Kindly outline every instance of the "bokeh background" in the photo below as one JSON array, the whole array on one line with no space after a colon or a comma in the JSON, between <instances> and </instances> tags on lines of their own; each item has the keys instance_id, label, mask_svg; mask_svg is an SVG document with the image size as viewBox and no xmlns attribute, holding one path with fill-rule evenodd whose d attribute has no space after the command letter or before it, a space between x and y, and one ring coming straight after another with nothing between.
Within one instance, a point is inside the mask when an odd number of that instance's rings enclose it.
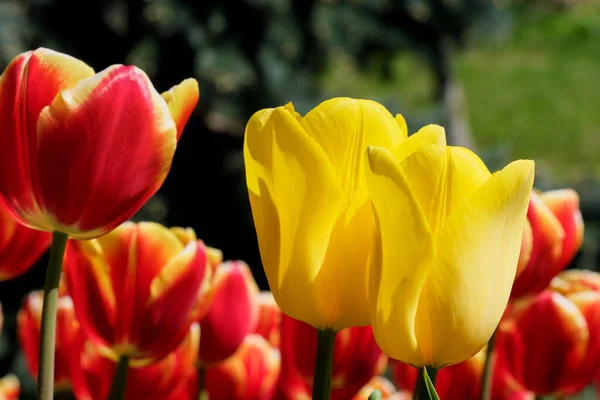
<instances>
[{"instance_id":1,"label":"bokeh background","mask_svg":"<svg viewBox=\"0 0 600 400\"><path fill-rule=\"evenodd\" d=\"M600 238L596 223L600 215L600 0L581 0L211 0L0 0L0 70L20 52L41 46L75 55L99 71L114 63L135 64L146 71L160 92L192 75L201 83L201 101L182 137L170 175L160 192L135 218L162 222L168 225L191 226L207 244L222 249L226 259L243 259L252 266L260 287L268 288L261 266L244 180L242 148L245 123L256 110L292 102L302 114L329 97L346 96L374 99L405 116L412 132L428 122L446 125L450 143L474 148L493 170L518 157L537 160L537 188L573 187L580 193L586 228L585 245L571 267L597 268ZM0 298L6 317L0 344L0 376L8 372L16 373L23 383L22 399L34 399L34 384L27 372L16 342L15 315L28 291L42 287L47 254L34 269L18 279L0 284Z\"/></svg>"}]
</instances>

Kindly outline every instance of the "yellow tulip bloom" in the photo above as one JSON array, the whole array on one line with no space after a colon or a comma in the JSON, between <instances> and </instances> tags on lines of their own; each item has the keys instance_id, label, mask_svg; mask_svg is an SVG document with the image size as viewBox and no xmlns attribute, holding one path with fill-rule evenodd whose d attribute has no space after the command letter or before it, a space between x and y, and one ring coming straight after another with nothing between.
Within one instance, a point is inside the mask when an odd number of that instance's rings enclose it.
<instances>
[{"instance_id":1,"label":"yellow tulip bloom","mask_svg":"<svg viewBox=\"0 0 600 400\"><path fill-rule=\"evenodd\" d=\"M417 366L441 367L461 362L476 354L488 341L498 324L507 304L516 271L528 204L534 179L534 161L522 160L511 163L501 171L491 174L481 160L466 148L432 145L422 147L409 156L391 152L384 148L370 147L367 152L367 169L366 178L373 207L375 244L373 248L368 288L371 321L376 339L382 350L392 358Z\"/></svg>"},{"instance_id":2,"label":"yellow tulip bloom","mask_svg":"<svg viewBox=\"0 0 600 400\"><path fill-rule=\"evenodd\" d=\"M244 153L248 191L264 269L276 302L286 314L321 329L337 329L370 324L366 284L368 261L371 252L373 219L365 179L365 153L368 145L377 145L409 154L421 145L446 142L442 127L429 126L407 139L406 123L400 115L394 117L381 105L373 101L337 98L324 102L301 118L291 104L273 109L264 109L254 114L246 126Z\"/></svg>"}]
</instances>

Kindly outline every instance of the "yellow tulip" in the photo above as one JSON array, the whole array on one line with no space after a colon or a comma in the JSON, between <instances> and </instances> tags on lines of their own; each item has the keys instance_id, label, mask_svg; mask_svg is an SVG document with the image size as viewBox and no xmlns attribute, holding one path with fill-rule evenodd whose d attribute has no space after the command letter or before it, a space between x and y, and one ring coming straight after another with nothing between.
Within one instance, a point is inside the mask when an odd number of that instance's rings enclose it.
<instances>
[{"instance_id":1,"label":"yellow tulip","mask_svg":"<svg viewBox=\"0 0 600 400\"><path fill-rule=\"evenodd\" d=\"M372 246L372 212L365 180L365 153L368 145L377 145L409 154L421 145L445 142L444 129L430 125L408 139L406 124L400 114L395 118L381 105L372 101L343 98L336 98L324 102L301 118L291 104L273 109L264 109L254 114L246 127L244 153L248 191L264 269L276 302L286 314L320 329L337 329L370 324L366 288L368 261Z\"/></svg>"},{"instance_id":2,"label":"yellow tulip","mask_svg":"<svg viewBox=\"0 0 600 400\"><path fill-rule=\"evenodd\" d=\"M476 354L488 341L498 324L508 301L517 266L527 209L534 178L534 162L527 160L515 161L493 175L474 153L465 148L431 145L422 147L408 157L379 147L368 147L366 179L373 207L375 244L373 248L368 287L369 308L375 337L382 350L392 358L417 366L441 367L461 362Z\"/></svg>"}]
</instances>

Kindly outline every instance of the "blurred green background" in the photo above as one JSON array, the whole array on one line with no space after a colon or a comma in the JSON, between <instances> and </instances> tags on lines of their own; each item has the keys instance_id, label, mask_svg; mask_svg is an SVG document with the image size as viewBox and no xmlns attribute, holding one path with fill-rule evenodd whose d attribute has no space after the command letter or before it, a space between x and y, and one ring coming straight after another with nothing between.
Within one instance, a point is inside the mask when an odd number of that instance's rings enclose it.
<instances>
[{"instance_id":1,"label":"blurred green background","mask_svg":"<svg viewBox=\"0 0 600 400\"><path fill-rule=\"evenodd\" d=\"M598 263L600 237L595 222L600 219L600 111L600 2L593 0L351 0L345 1L327 0L6 0L0 1L0 69L22 51L42 46L72 54L99 70L115 63L136 64L147 72L160 92L192 75L201 83L201 101L180 142L170 176L158 195L135 218L193 227L208 244L222 249L226 258L246 260L253 268L260 287L266 288L246 193L241 152L245 122L258 109L291 102L303 113L329 97L348 96L374 99L385 104L392 113L403 113L412 132L427 123L444 123L451 143L474 148L494 170L519 157L537 160L536 187L543 189L572 186L581 193L587 240L573 266L595 268ZM23 400L33 398L33 382L29 381L16 345L14 317L27 291L42 287L46 257L33 270L16 280L0 284L0 299L7 317L0 347L0 374L15 370L24 382Z\"/></svg>"}]
</instances>

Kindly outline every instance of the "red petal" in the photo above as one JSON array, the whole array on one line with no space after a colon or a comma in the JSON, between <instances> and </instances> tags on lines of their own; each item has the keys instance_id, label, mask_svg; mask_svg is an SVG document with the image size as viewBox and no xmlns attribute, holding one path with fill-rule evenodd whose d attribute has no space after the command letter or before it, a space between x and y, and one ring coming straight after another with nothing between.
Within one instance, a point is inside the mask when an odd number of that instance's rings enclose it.
<instances>
[{"instance_id":1,"label":"red petal","mask_svg":"<svg viewBox=\"0 0 600 400\"><path fill-rule=\"evenodd\" d=\"M37 133L38 117L42 109L51 103L59 91L71 87L82 79L92 76L95 72L83 62L67 55L41 48L18 55L7 67L0 80L0 166L0 195L6 201L9 212L21 222L42 229L51 230L47 220L40 210L36 200L40 195L37 167L38 140ZM62 148L58 156L62 157L69 156Z\"/></svg>"},{"instance_id":2,"label":"red petal","mask_svg":"<svg viewBox=\"0 0 600 400\"><path fill-rule=\"evenodd\" d=\"M99 236L111 230L130 217L160 188L170 168L176 145L176 127L169 113L168 106L153 87L145 73L137 68L118 65L108 68L92 77L82 80L72 88L59 93L49 106L41 112L38 124L38 155L42 209L47 213L54 229L70 234L73 238L86 239Z\"/></svg>"}]
</instances>

